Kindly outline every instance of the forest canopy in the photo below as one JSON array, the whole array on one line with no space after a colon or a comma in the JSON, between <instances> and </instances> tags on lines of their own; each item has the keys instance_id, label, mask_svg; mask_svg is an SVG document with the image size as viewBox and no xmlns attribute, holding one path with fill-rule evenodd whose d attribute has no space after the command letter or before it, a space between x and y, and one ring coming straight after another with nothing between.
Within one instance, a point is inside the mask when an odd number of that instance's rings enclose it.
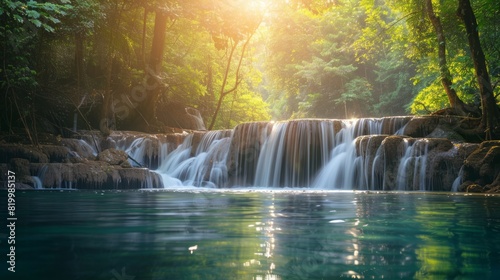
<instances>
[{"instance_id":1,"label":"forest canopy","mask_svg":"<svg viewBox=\"0 0 500 280\"><path fill-rule=\"evenodd\" d=\"M295 118L337 118L376 117L411 114L429 114L448 108L446 112L481 119L482 130L496 130L500 116L498 108L500 75L500 7L496 0L402 0L189 0L146 0L19 1L5 0L0 3L0 28L2 64L0 70L0 85L3 97L0 130L13 132L18 126L29 131L41 129L58 131L76 125L81 128L153 130L168 124L173 115L168 112L189 107L199 111L208 129L231 129L240 122L290 119Z\"/></svg>"}]
</instances>

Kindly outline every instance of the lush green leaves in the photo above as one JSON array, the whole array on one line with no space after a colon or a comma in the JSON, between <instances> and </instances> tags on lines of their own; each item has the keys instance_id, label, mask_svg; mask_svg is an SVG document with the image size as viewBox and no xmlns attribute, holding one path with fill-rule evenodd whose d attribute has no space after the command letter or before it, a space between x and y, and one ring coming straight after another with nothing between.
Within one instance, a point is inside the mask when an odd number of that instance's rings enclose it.
<instances>
[{"instance_id":1,"label":"lush green leaves","mask_svg":"<svg viewBox=\"0 0 500 280\"><path fill-rule=\"evenodd\" d=\"M167 14L166 40L162 68L155 80L161 88L161 102L179 102L199 109L206 121L211 119L225 83L228 89L236 83L239 88L223 98L221 114L216 123L216 128L230 128L238 122L260 120L277 119L304 117L320 117L339 118L357 116L378 116L411 113L427 113L449 106L439 78L436 36L423 10L423 1L369 0L297 0L255 1L236 0L148 1L143 0L21 1L5 0L0 3L0 38L3 43L3 65L0 72L2 89L33 92L49 85L61 92L98 92L111 91L116 95L129 96L135 87L142 86L152 43L155 10ZM457 0L432 1L446 33L448 66L453 78L454 88L465 102L477 105L477 85L463 27L456 15ZM500 84L500 50L499 46L500 8L495 0L474 0L482 40L494 85ZM243 44L253 34L240 69L236 72ZM235 50L232 63L227 64L233 46ZM500 95L500 86L495 86L495 95ZM226 69L229 75L224 79Z\"/></svg>"}]
</instances>

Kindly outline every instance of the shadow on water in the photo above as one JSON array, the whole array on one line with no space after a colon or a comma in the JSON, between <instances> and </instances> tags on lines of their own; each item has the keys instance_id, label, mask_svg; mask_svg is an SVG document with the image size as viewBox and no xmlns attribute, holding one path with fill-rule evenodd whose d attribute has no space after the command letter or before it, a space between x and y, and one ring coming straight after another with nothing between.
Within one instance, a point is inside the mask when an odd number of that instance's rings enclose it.
<instances>
[{"instance_id":1,"label":"shadow on water","mask_svg":"<svg viewBox=\"0 0 500 280\"><path fill-rule=\"evenodd\" d=\"M341 192L295 190L291 191L274 190L260 191L247 190L207 191L197 189L178 191L130 191L18 192L16 235L16 273L9 273L4 265L1 273L3 279L291 279L494 279L500 276L500 241L497 237L500 232L500 196L470 196L454 194Z\"/></svg>"}]
</instances>

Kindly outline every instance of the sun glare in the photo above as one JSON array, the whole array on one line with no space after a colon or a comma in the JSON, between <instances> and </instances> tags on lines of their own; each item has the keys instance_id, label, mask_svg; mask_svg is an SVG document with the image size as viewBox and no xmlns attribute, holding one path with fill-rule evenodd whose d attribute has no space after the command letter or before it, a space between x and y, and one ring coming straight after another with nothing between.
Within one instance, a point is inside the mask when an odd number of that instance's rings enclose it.
<instances>
[{"instance_id":1,"label":"sun glare","mask_svg":"<svg viewBox=\"0 0 500 280\"><path fill-rule=\"evenodd\" d=\"M241 4L241 9L246 11L250 13L254 13L263 14L269 7L271 3L271 0L252 0L248 1L239 1L240 6Z\"/></svg>"}]
</instances>

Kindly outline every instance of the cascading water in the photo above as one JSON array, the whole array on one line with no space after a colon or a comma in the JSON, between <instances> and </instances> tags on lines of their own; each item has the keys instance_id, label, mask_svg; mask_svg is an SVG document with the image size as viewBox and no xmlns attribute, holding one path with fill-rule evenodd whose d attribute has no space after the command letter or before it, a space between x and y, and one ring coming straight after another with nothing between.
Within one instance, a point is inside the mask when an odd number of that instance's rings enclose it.
<instances>
[{"instance_id":1,"label":"cascading water","mask_svg":"<svg viewBox=\"0 0 500 280\"><path fill-rule=\"evenodd\" d=\"M311 185L314 176L318 171L327 161L330 149L333 145L334 123L327 121L309 121L304 121L280 123L273 124L270 134L265 136L266 139L258 157L254 186L293 187L302 187Z\"/></svg>"},{"instance_id":2,"label":"cascading water","mask_svg":"<svg viewBox=\"0 0 500 280\"><path fill-rule=\"evenodd\" d=\"M456 192L458 191L460 184L461 186L462 181L463 171L464 173L463 168L460 168L460 170L457 177L456 178L453 182L453 184L451 190L451 191Z\"/></svg>"},{"instance_id":3,"label":"cascading water","mask_svg":"<svg viewBox=\"0 0 500 280\"><path fill-rule=\"evenodd\" d=\"M427 161L428 143L427 139L418 140L412 145L405 138L404 143L405 155L401 158L397 174L397 190L406 190L409 186L413 186L422 191L426 190L426 171Z\"/></svg>"},{"instance_id":4,"label":"cascading water","mask_svg":"<svg viewBox=\"0 0 500 280\"><path fill-rule=\"evenodd\" d=\"M261 122L240 124L233 131L216 131L194 134L185 134L177 138L173 144L166 139L137 137L124 140L117 137L113 140L117 148L124 150L133 158L140 159L143 163L161 176L165 187L193 186L215 188L240 187L309 187L322 189L397 190L430 190L433 181L428 160L429 140L424 138L419 139L402 136L408 117L376 119L334 120L311 119L282 122Z\"/></svg>"},{"instance_id":5,"label":"cascading water","mask_svg":"<svg viewBox=\"0 0 500 280\"><path fill-rule=\"evenodd\" d=\"M204 136L193 155L193 135L189 135L180 146L163 159L162 163L156 171L161 175L166 186L177 186L188 185L210 187L223 186L227 181L227 173L226 160L229 147L229 142L230 138L227 131L211 131Z\"/></svg>"}]
</instances>

